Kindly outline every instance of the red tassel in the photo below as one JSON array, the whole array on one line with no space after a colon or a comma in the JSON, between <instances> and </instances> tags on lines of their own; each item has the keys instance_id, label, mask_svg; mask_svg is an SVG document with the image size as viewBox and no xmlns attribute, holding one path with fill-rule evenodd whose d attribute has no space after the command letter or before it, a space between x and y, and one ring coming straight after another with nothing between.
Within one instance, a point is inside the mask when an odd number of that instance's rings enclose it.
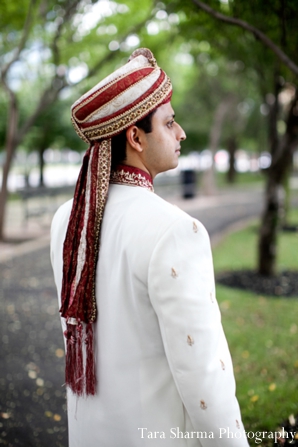
<instances>
[{"instance_id":1,"label":"red tassel","mask_svg":"<svg viewBox=\"0 0 298 447\"><path fill-rule=\"evenodd\" d=\"M67 329L64 334L67 340L66 347L66 358L65 377L65 381L68 386L75 392L76 377L76 325L67 324Z\"/></svg>"},{"instance_id":2,"label":"red tassel","mask_svg":"<svg viewBox=\"0 0 298 447\"><path fill-rule=\"evenodd\" d=\"M96 382L95 365L95 361L93 349L93 332L92 323L88 323L86 327L86 351L87 349L86 355L87 353L86 360L86 394L89 395L95 395L96 391Z\"/></svg>"},{"instance_id":3,"label":"red tassel","mask_svg":"<svg viewBox=\"0 0 298 447\"><path fill-rule=\"evenodd\" d=\"M82 395L84 390L83 363L82 341L82 334L83 326L81 322L79 322L77 328L77 342L76 363L76 391L75 391L78 395Z\"/></svg>"}]
</instances>

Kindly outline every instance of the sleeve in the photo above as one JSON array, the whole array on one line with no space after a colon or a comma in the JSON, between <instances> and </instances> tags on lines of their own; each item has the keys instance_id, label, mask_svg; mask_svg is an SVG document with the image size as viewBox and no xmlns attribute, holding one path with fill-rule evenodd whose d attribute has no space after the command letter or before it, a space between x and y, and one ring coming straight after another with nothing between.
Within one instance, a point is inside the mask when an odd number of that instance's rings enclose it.
<instances>
[{"instance_id":1,"label":"sleeve","mask_svg":"<svg viewBox=\"0 0 298 447\"><path fill-rule=\"evenodd\" d=\"M187 216L177 220L160 239L154 250L150 261L148 277L149 296L158 318L165 351L172 374L182 401L192 423L194 431L211 433L212 439L200 439L202 446L225 447L247 447L248 444L241 418L239 406L235 394L235 381L230 353L221 323L220 311L216 300L213 264L209 237L203 225L198 221Z\"/></svg>"},{"instance_id":2,"label":"sleeve","mask_svg":"<svg viewBox=\"0 0 298 447\"><path fill-rule=\"evenodd\" d=\"M60 310L61 302L61 291L62 287L63 267L63 246L67 228L70 213L72 204L72 201L68 201L58 209L53 218L51 226L51 238L50 255L54 278L57 290L58 300L58 305ZM66 329L65 319L61 318L62 329L64 333Z\"/></svg>"}]
</instances>

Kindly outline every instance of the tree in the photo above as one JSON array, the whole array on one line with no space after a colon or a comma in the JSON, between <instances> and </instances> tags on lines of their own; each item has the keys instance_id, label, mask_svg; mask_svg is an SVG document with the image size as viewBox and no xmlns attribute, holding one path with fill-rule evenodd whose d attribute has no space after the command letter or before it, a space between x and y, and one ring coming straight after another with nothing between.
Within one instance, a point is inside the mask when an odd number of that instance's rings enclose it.
<instances>
[{"instance_id":1,"label":"tree","mask_svg":"<svg viewBox=\"0 0 298 447\"><path fill-rule=\"evenodd\" d=\"M174 13L178 14L180 21L178 25L179 31L178 35L175 39L176 53L174 60L176 66L172 69L184 82L185 86L181 103L176 107L177 115L187 134L187 138L183 145L183 150L201 150L209 147L214 152L233 135L238 141L240 146L256 152L260 149L256 138L258 135L259 141L264 141L264 130L260 124L264 122L264 117L260 115L259 108L262 102L256 85L255 72L242 62L243 49L236 48L227 55L225 53L226 48L234 41L227 35L220 36L217 29L217 25L204 14L195 14L193 4L179 1L166 1L166 10L169 16ZM208 194L215 190L216 180L213 167L203 173L201 182L204 192ZM179 58L187 60L192 59L192 75L186 77L179 64ZM177 95L177 89L175 85L175 98ZM228 107L223 107L224 103Z\"/></svg>"},{"instance_id":2,"label":"tree","mask_svg":"<svg viewBox=\"0 0 298 447\"><path fill-rule=\"evenodd\" d=\"M209 40L218 48L222 45L222 52L228 59L237 57L257 73L259 89L267 108L270 109L268 123L269 144L272 156L272 168L267 170L266 202L260 230L258 272L264 275L271 275L275 273L276 257L276 239L280 206L280 189L289 170L291 156L297 144L294 127L288 129L282 140L277 131L279 93L281 88L279 84L283 76L288 82L295 82L298 71L298 66L294 63L296 53L297 29L295 21L298 11L298 3L292 0L286 1L271 0L264 2L258 0L248 3L242 0L220 2L211 0L208 5L198 0L191 2L198 8L195 16L189 2L187 5L179 0L175 2L175 7L181 8L187 15L188 25L194 36L198 31L202 34L207 35ZM216 19L228 24L214 30L214 24ZM212 38L212 31L218 41L222 40L223 44L214 42ZM286 121L293 126L294 119L289 116ZM217 10L219 5L225 10L225 14ZM269 93L271 98L270 104L265 103ZM295 110L295 100L290 110ZM208 19L206 12L213 17Z\"/></svg>"},{"instance_id":3,"label":"tree","mask_svg":"<svg viewBox=\"0 0 298 447\"><path fill-rule=\"evenodd\" d=\"M45 163L44 154L47 148L52 148L59 149L72 148L78 151L83 151L86 145L82 140L78 139L76 134L70 124L69 115L69 111L71 104L69 101L59 99L43 112L39 115L34 124L22 142L22 146L28 154L33 151L38 153L39 165L39 186L45 186L44 181L44 173ZM68 107L65 107L68 103Z\"/></svg>"},{"instance_id":4,"label":"tree","mask_svg":"<svg viewBox=\"0 0 298 447\"><path fill-rule=\"evenodd\" d=\"M22 5L15 6L6 0L2 5L2 28L1 37L4 44L1 58L4 63L1 72L1 84L6 93L7 99L7 125L4 148L5 152L0 199L0 241L4 238L3 229L7 196L7 180L13 158L17 148L41 115L58 100L62 92L82 84L88 89L88 81L100 71L102 76L109 67L110 62L121 57L119 49L128 37L144 25L151 13L152 5L150 0L142 9L131 8L130 24L129 29L123 18L118 30L115 25L109 30L118 32L118 48L111 46L111 37L110 32L105 32L99 40L98 36L98 30L107 17L126 13L130 9L110 1L110 8L105 15L102 7L97 14L97 20L91 20L92 25L88 27L84 19L87 13L91 11L93 4L86 0L62 0L58 3L54 0L46 2L39 0L23 0ZM21 118L20 113L20 105L23 99L22 90L13 86L12 72L19 63L25 70L25 79L18 79L24 87L31 90L31 101L26 104L26 112ZM30 53L37 54L42 60L30 67ZM77 67L81 73L79 79L72 80L72 75ZM88 68L85 60L91 62ZM94 45L95 37L98 43ZM76 56L80 54L80 61Z\"/></svg>"},{"instance_id":5,"label":"tree","mask_svg":"<svg viewBox=\"0 0 298 447\"><path fill-rule=\"evenodd\" d=\"M198 7L209 14L213 17L223 22L228 24L237 26L251 33L265 45L274 52L283 64L284 63L297 77L298 73L298 67L292 59L277 45L263 32L259 29L244 20L235 17L231 17L223 14L215 10L206 4L198 0L192 0ZM285 2L280 2L281 9L282 15L282 20L286 19L285 18L285 12L286 7ZM272 7L274 4L272 1ZM292 7L294 4L292 1Z\"/></svg>"}]
</instances>

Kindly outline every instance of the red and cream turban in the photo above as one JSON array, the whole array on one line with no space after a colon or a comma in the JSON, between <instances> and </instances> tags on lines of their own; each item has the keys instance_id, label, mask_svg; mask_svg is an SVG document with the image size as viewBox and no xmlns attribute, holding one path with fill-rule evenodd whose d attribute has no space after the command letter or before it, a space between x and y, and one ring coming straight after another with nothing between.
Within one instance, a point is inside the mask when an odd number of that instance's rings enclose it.
<instances>
[{"instance_id":1,"label":"red and cream turban","mask_svg":"<svg viewBox=\"0 0 298 447\"><path fill-rule=\"evenodd\" d=\"M75 102L71 109L71 118L76 131L81 138L90 145L85 155L75 191L73 204L63 250L63 274L61 315L68 321L65 336L67 340L66 367L66 383L77 395L96 393L96 379L93 346L93 336L92 323L96 322L97 312L95 291L96 271L99 249L101 224L109 186L111 159L111 138L143 118L162 104L170 100L172 92L171 82L165 72L158 67L151 51L147 49L137 49L131 56L128 63L107 77ZM87 328L84 342L86 346L86 361L83 360L83 326Z\"/></svg>"}]
</instances>

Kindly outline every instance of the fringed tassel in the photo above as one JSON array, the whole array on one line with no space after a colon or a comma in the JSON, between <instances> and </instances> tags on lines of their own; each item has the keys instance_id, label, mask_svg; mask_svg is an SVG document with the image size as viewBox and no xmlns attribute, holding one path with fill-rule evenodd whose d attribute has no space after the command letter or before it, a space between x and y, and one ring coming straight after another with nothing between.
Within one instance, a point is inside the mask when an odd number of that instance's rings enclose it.
<instances>
[{"instance_id":1,"label":"fringed tassel","mask_svg":"<svg viewBox=\"0 0 298 447\"><path fill-rule=\"evenodd\" d=\"M86 326L86 355L87 353L86 360L86 374L85 372L86 380L86 395L95 395L96 391L96 384L95 365L95 361L93 347L93 332L92 323L88 323Z\"/></svg>"},{"instance_id":2,"label":"fringed tassel","mask_svg":"<svg viewBox=\"0 0 298 447\"><path fill-rule=\"evenodd\" d=\"M77 328L77 342L76 363L76 392L78 395L82 395L84 391L84 378L83 373L84 375L83 366L83 358L82 343L83 333L82 335L83 327L83 326L81 322L79 322Z\"/></svg>"},{"instance_id":3,"label":"fringed tassel","mask_svg":"<svg viewBox=\"0 0 298 447\"><path fill-rule=\"evenodd\" d=\"M64 333L66 340L66 358L65 377L65 381L68 386L75 392L76 386L76 325L70 324L67 323L67 329Z\"/></svg>"}]
</instances>

